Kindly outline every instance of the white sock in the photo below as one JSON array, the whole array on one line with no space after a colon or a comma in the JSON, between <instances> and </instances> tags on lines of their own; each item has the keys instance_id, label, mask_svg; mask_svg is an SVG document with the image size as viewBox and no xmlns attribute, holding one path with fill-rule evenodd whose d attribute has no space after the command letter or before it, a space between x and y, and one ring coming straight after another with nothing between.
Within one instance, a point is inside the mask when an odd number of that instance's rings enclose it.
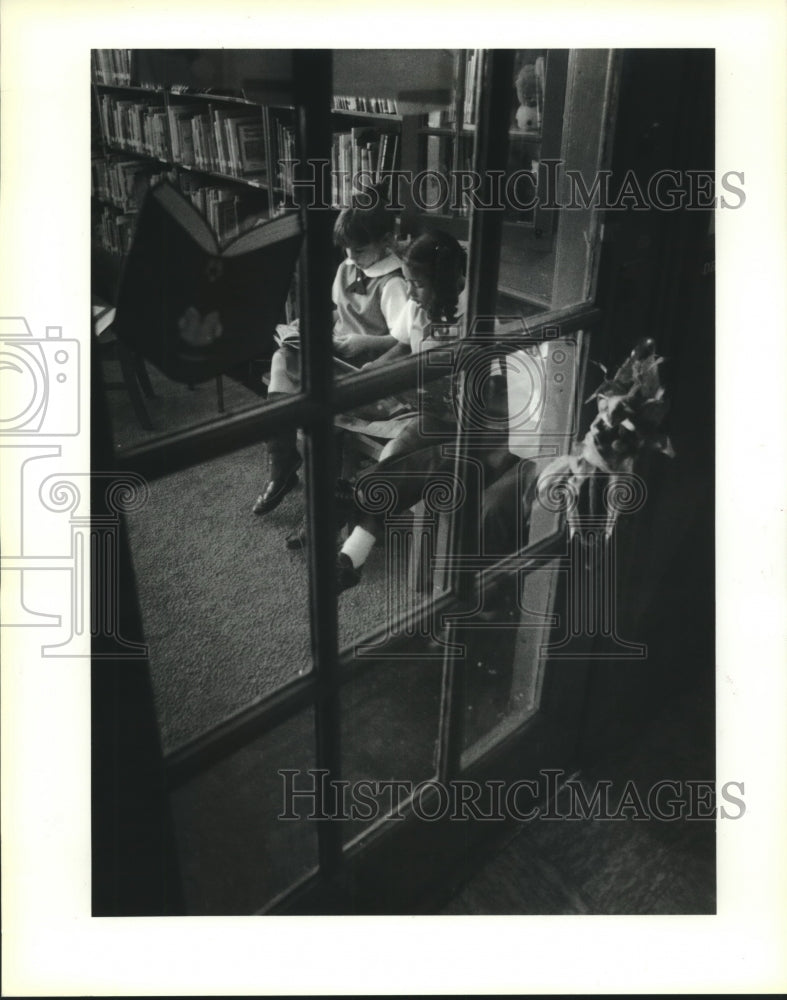
<instances>
[{"instance_id":1,"label":"white sock","mask_svg":"<svg viewBox=\"0 0 787 1000\"><path fill-rule=\"evenodd\" d=\"M356 526L341 548L341 552L347 555L356 569L360 568L365 562L368 556L375 544L376 540L375 536L361 526Z\"/></svg>"}]
</instances>

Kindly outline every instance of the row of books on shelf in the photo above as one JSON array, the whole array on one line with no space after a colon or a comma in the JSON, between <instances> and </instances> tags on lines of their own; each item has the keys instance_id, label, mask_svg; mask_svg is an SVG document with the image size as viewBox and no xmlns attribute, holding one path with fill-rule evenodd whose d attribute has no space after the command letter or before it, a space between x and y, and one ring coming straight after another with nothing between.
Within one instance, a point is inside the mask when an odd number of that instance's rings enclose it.
<instances>
[{"instance_id":1,"label":"row of books on shelf","mask_svg":"<svg viewBox=\"0 0 787 1000\"><path fill-rule=\"evenodd\" d=\"M366 186L370 182L379 183L386 171L394 170L398 163L400 138L398 134L366 128L354 128L349 131L334 133L332 147L332 203L337 206L348 206L356 178L362 173Z\"/></svg>"},{"instance_id":2,"label":"row of books on shelf","mask_svg":"<svg viewBox=\"0 0 787 1000\"><path fill-rule=\"evenodd\" d=\"M206 171L244 178L264 178L267 173L266 142L261 113L249 114L248 108L205 109L204 105L161 104L120 98L112 94L102 94L99 99L99 113L104 140L110 145L166 161L174 162Z\"/></svg>"},{"instance_id":3,"label":"row of books on shelf","mask_svg":"<svg viewBox=\"0 0 787 1000\"><path fill-rule=\"evenodd\" d=\"M292 203L294 196L294 164L296 157L296 140L294 127L278 119L273 119L273 126L271 130L272 156L275 172L275 184L280 189L284 204Z\"/></svg>"},{"instance_id":4,"label":"row of books on shelf","mask_svg":"<svg viewBox=\"0 0 787 1000\"><path fill-rule=\"evenodd\" d=\"M103 137L107 144L167 161L170 158L167 112L165 105L119 98L114 95L104 94L99 97L98 107Z\"/></svg>"},{"instance_id":5,"label":"row of books on shelf","mask_svg":"<svg viewBox=\"0 0 787 1000\"><path fill-rule=\"evenodd\" d=\"M140 161L124 161L119 158L93 158L93 193L95 197L112 204L100 206L96 236L98 244L111 252L125 254L129 248L135 218L147 190L162 181L167 180L182 192L202 215L215 234L219 243L224 243L271 217L267 204L251 194L244 194L233 188L202 183L198 177L173 170L158 170Z\"/></svg>"},{"instance_id":6,"label":"row of books on shelf","mask_svg":"<svg viewBox=\"0 0 787 1000\"><path fill-rule=\"evenodd\" d=\"M131 247L136 219L136 213L119 213L104 205L93 217L93 245L113 254L125 255Z\"/></svg>"},{"instance_id":7,"label":"row of books on shelf","mask_svg":"<svg viewBox=\"0 0 787 1000\"><path fill-rule=\"evenodd\" d=\"M480 58L478 50L472 49L465 52L464 121L465 125L476 125L476 118L477 95L479 90Z\"/></svg>"},{"instance_id":8,"label":"row of books on shelf","mask_svg":"<svg viewBox=\"0 0 787 1000\"><path fill-rule=\"evenodd\" d=\"M334 110L389 115L394 115L398 114L397 102L393 99L387 98L376 98L356 96L334 96L332 105Z\"/></svg>"},{"instance_id":9,"label":"row of books on shelf","mask_svg":"<svg viewBox=\"0 0 787 1000\"><path fill-rule=\"evenodd\" d=\"M365 184L381 182L385 172L394 170L399 166L400 154L400 137L398 132L389 132L367 127L356 127L344 132L333 133L331 156L331 201L334 206L341 207L349 204L352 191L359 174L363 173ZM290 126L277 120L272 131L272 157L275 164L277 185L281 190L285 203L291 203L294 196L294 164L296 160L295 141L295 130Z\"/></svg>"},{"instance_id":10,"label":"row of books on shelf","mask_svg":"<svg viewBox=\"0 0 787 1000\"><path fill-rule=\"evenodd\" d=\"M241 178L262 177L267 176L267 153L264 124L260 113L250 114L248 109L212 109L208 111L196 106L171 105L168 110L173 160L205 171L221 173Z\"/></svg>"},{"instance_id":11,"label":"row of books on shelf","mask_svg":"<svg viewBox=\"0 0 787 1000\"><path fill-rule=\"evenodd\" d=\"M155 165L140 159L129 160L120 156L101 156L93 156L91 164L92 184L92 194L101 201L109 203L124 212L133 212L137 210L148 187L166 178L172 179L174 173L169 170L162 170L160 165Z\"/></svg>"},{"instance_id":12,"label":"row of books on shelf","mask_svg":"<svg viewBox=\"0 0 787 1000\"><path fill-rule=\"evenodd\" d=\"M226 242L241 233L242 205L241 198L234 192L222 188L199 186L187 191L192 203L207 221L211 229L215 234L219 243ZM244 228L250 228L255 224L251 220Z\"/></svg>"},{"instance_id":13,"label":"row of books on shelf","mask_svg":"<svg viewBox=\"0 0 787 1000\"><path fill-rule=\"evenodd\" d=\"M476 125L476 98L479 87L479 72L480 62L477 50L468 50L464 55L464 98L461 111L463 125ZM457 110L456 105L452 103L448 108L431 110L427 116L427 128L442 128L455 125L457 120Z\"/></svg>"},{"instance_id":14,"label":"row of books on shelf","mask_svg":"<svg viewBox=\"0 0 787 1000\"><path fill-rule=\"evenodd\" d=\"M123 86L129 86L131 82L131 49L92 49L91 54L91 59L93 78L96 83L108 85Z\"/></svg>"}]
</instances>

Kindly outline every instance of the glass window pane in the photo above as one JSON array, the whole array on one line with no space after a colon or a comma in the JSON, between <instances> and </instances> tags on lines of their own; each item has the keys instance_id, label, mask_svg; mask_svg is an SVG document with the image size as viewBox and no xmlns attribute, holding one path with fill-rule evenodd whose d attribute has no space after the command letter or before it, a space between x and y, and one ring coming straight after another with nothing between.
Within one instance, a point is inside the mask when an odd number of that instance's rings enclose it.
<instances>
[{"instance_id":1,"label":"glass window pane","mask_svg":"<svg viewBox=\"0 0 787 1000\"><path fill-rule=\"evenodd\" d=\"M130 352L115 339L110 328L99 337L94 349L100 352L102 372L115 448L121 454L127 449L145 444L175 432L224 420L237 414L250 412L264 403L265 388L261 379L267 363L262 359L251 361L205 382L190 386L171 380L150 363Z\"/></svg>"},{"instance_id":2,"label":"glass window pane","mask_svg":"<svg viewBox=\"0 0 787 1000\"><path fill-rule=\"evenodd\" d=\"M311 708L243 747L170 792L170 805L186 909L189 915L236 915L255 913L317 866L316 822L307 818L315 800L307 796L287 799L287 780L296 791L313 789L314 745L314 718ZM290 777L281 776L280 769L292 772ZM281 819L291 813L299 818Z\"/></svg>"},{"instance_id":3,"label":"glass window pane","mask_svg":"<svg viewBox=\"0 0 787 1000\"><path fill-rule=\"evenodd\" d=\"M306 565L301 552L287 550L287 537L298 530L303 515L304 493L299 483L275 509L264 516L254 516L251 507L270 475L265 445L261 444L150 482L148 503L126 516L145 636L149 648L153 688L164 750L175 748L311 668Z\"/></svg>"},{"instance_id":4,"label":"glass window pane","mask_svg":"<svg viewBox=\"0 0 787 1000\"><path fill-rule=\"evenodd\" d=\"M538 711L541 695L546 646L554 624L554 606L560 571L557 561L554 560L518 579L516 574L504 582L495 594L488 596L482 613L470 615L465 624L457 628L457 639L467 644L465 675L466 684L463 767L467 765Z\"/></svg>"},{"instance_id":5,"label":"glass window pane","mask_svg":"<svg viewBox=\"0 0 787 1000\"><path fill-rule=\"evenodd\" d=\"M500 539L495 550L499 553L537 542L557 530L560 520L560 512L538 502L535 497L535 486L539 473L557 456L569 453L577 436L577 426L582 402L579 396L582 384L583 336L581 331L568 336L554 336L557 330L543 330L544 339L518 346L512 338L512 349L505 357L506 386L508 413L508 449L520 462L496 483L485 497L484 516L486 521L497 526L498 534L503 530L502 517L505 510L510 522L510 539L506 545Z\"/></svg>"},{"instance_id":6,"label":"glass window pane","mask_svg":"<svg viewBox=\"0 0 787 1000\"><path fill-rule=\"evenodd\" d=\"M341 716L342 778L350 783L346 799L346 822L343 839L346 844L371 825L402 806L418 783L435 778L436 745L442 690L442 659L420 659L416 650L407 652L401 660L376 658L364 673L343 687Z\"/></svg>"},{"instance_id":7,"label":"glass window pane","mask_svg":"<svg viewBox=\"0 0 787 1000\"><path fill-rule=\"evenodd\" d=\"M514 55L507 167L497 195L503 214L503 232L499 254L498 307L525 316L590 300L595 257L593 249L597 234L598 183L604 168L606 117L609 113L610 60L608 50L517 50ZM465 125L465 136L473 137L473 129Z\"/></svg>"},{"instance_id":8,"label":"glass window pane","mask_svg":"<svg viewBox=\"0 0 787 1000\"><path fill-rule=\"evenodd\" d=\"M414 642L409 653L416 656L431 646L434 629L416 623L417 612L432 595L435 580L432 560L445 545L446 522L439 510L450 511L455 505L451 499L461 487L455 480L450 448L443 451L442 442L456 438L429 434L435 426L423 426L414 392L406 391L337 416L342 453L342 527L337 534L337 548L357 566L357 581L339 596L340 647L362 655L371 648L383 648L386 641L406 636Z\"/></svg>"}]
</instances>

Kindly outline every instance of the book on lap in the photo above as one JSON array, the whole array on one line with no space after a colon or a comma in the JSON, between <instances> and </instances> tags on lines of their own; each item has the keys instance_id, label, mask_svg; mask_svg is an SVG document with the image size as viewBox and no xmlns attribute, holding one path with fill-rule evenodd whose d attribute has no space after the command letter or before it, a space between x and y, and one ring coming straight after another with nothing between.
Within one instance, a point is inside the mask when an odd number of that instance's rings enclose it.
<instances>
[{"instance_id":1,"label":"book on lap","mask_svg":"<svg viewBox=\"0 0 787 1000\"><path fill-rule=\"evenodd\" d=\"M402 426L402 421L416 414L415 399L412 392L399 395L387 396L362 405L337 417L337 425L343 428L386 438L395 437ZM275 338L278 347L291 350L291 355L287 360L289 370L291 364L291 374L297 377L300 373L300 333L298 324L277 324ZM334 375L339 378L362 372L360 367L334 353L333 359Z\"/></svg>"},{"instance_id":2,"label":"book on lap","mask_svg":"<svg viewBox=\"0 0 787 1000\"><path fill-rule=\"evenodd\" d=\"M122 271L114 328L119 339L174 380L194 385L243 362L271 354L277 325L281 321L302 240L302 228L296 214L283 215L256 225L222 246L206 220L185 196L166 181L149 190L140 210L134 238Z\"/></svg>"},{"instance_id":3,"label":"book on lap","mask_svg":"<svg viewBox=\"0 0 787 1000\"><path fill-rule=\"evenodd\" d=\"M279 347L299 352L301 347L299 327L297 323L277 324L274 340ZM334 374L339 375L345 375L357 373L361 370L360 366L340 357L335 352L333 356ZM300 359L298 355L297 365L293 369L293 374L300 374L297 369L300 364Z\"/></svg>"}]
</instances>

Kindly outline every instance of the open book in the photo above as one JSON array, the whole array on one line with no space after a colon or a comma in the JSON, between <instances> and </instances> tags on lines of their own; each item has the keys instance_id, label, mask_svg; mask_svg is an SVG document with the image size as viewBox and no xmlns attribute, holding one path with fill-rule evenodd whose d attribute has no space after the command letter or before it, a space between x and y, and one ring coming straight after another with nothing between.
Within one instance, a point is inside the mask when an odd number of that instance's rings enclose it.
<instances>
[{"instance_id":1,"label":"open book","mask_svg":"<svg viewBox=\"0 0 787 1000\"><path fill-rule=\"evenodd\" d=\"M280 321L300 248L303 233L296 215L284 215L262 223L220 247L214 232L193 204L167 181L150 189L141 207L132 245L123 267L114 329L121 340L172 379L188 383L202 382L244 361L272 353L276 325Z\"/></svg>"},{"instance_id":2,"label":"open book","mask_svg":"<svg viewBox=\"0 0 787 1000\"><path fill-rule=\"evenodd\" d=\"M337 423L341 426L376 436L387 437L395 437L395 432L391 430L391 421L402 420L414 415L417 411L416 397L413 392L383 397L365 404L341 416ZM275 341L279 347L292 349L293 354L287 361L288 368L295 377L300 374L300 331L297 322L290 324L280 324L276 326ZM334 374L339 377L359 373L362 369L350 362L333 354Z\"/></svg>"},{"instance_id":3,"label":"open book","mask_svg":"<svg viewBox=\"0 0 787 1000\"><path fill-rule=\"evenodd\" d=\"M296 351L300 350L300 333L299 326L297 322L289 324L278 324L276 328L275 337L276 344L280 347L290 348ZM335 374L344 375L360 372L361 368L346 360L334 353L333 359ZM298 374L294 369L292 374Z\"/></svg>"}]
</instances>

